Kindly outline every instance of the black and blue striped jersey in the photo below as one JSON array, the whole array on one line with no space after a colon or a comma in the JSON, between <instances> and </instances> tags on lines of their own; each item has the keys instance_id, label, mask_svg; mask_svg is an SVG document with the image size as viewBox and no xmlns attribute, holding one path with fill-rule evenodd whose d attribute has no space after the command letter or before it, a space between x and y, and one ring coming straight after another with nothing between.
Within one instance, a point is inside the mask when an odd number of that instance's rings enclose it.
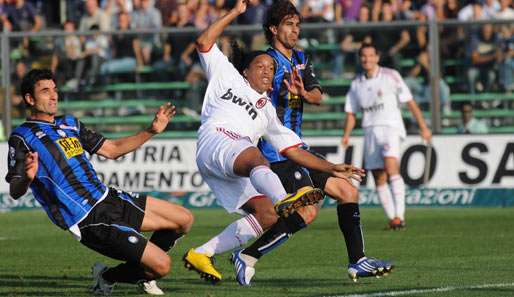
<instances>
[{"instance_id":1,"label":"black and blue striped jersey","mask_svg":"<svg viewBox=\"0 0 514 297\"><path fill-rule=\"evenodd\" d=\"M288 58L275 48L270 48L266 51L275 60L275 72L272 84L272 91L270 95L271 100L276 109L278 117L284 125L294 131L297 135L301 137L301 130L303 111L303 98L296 95L290 94L284 82L284 78L289 81L294 68L296 68L303 80L305 90L309 91L315 88L321 89L320 84L315 76L310 62L304 52L297 50L293 50L292 59ZM263 154L270 162L274 162L286 160L270 143L261 139L259 143L259 148Z\"/></svg>"},{"instance_id":2,"label":"black and blue striped jersey","mask_svg":"<svg viewBox=\"0 0 514 297\"><path fill-rule=\"evenodd\" d=\"M93 154L101 147L105 140L103 136L87 128L76 118L70 115L56 117L53 123L35 120L28 120L14 130L9 137L8 170L6 181L10 183L13 179L25 176L25 163L26 155L29 151L38 153L38 171L30 187L35 198L42 206L54 224L64 229L68 229L86 216L96 203L103 199L108 189L99 179L85 152Z\"/></svg>"}]
</instances>

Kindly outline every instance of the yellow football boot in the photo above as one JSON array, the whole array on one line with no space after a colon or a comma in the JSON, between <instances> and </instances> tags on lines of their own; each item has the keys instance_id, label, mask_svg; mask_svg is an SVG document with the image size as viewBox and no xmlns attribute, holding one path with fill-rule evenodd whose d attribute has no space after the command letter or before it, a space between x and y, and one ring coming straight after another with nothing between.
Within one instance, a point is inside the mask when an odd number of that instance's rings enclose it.
<instances>
[{"instance_id":1,"label":"yellow football boot","mask_svg":"<svg viewBox=\"0 0 514 297\"><path fill-rule=\"evenodd\" d=\"M192 248L183 256L184 266L190 270L194 270L199 273L202 278L215 284L221 281L222 277L221 273L214 267L213 259L205 254L198 253Z\"/></svg>"},{"instance_id":2,"label":"yellow football boot","mask_svg":"<svg viewBox=\"0 0 514 297\"><path fill-rule=\"evenodd\" d=\"M279 216L286 217L290 214L295 210L301 207L315 204L324 198L324 194L322 190L308 186L299 189L296 193L288 194L285 198L278 202L274 206L275 210Z\"/></svg>"}]
</instances>

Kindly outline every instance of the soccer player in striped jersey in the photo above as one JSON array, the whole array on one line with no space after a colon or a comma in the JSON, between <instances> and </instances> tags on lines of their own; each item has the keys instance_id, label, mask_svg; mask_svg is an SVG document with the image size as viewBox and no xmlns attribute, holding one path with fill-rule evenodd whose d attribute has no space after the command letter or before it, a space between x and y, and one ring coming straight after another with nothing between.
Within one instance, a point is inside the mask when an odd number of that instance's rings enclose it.
<instances>
[{"instance_id":1,"label":"soccer player in striped jersey","mask_svg":"<svg viewBox=\"0 0 514 297\"><path fill-rule=\"evenodd\" d=\"M276 108L278 117L285 126L293 130L300 138L304 103L320 105L322 97L321 87L313 71L313 66L305 53L295 48L300 32L301 16L292 3L287 0L279 0L269 7L263 26L267 41L271 46L266 52L274 58L276 69L273 80L272 91L270 95L273 104ZM337 211L339 227L345 240L349 262L348 267L348 275L355 282L358 278L385 274L391 270L393 266L390 262L380 260L365 256L364 249L364 238L361 230L358 189L348 181L325 173L318 170L308 169L283 155L279 154L267 141L263 140L259 144L259 148L271 164L271 168L280 178L287 191L292 191L307 186L313 186L324 190L327 195L338 202ZM267 243L257 241L252 245L239 253L252 267L262 255ZM312 217L317 216L318 206L307 206L304 211L308 209ZM271 238L284 238L283 231L277 230L274 235L270 234Z\"/></svg>"},{"instance_id":2,"label":"soccer player in striped jersey","mask_svg":"<svg viewBox=\"0 0 514 297\"><path fill-rule=\"evenodd\" d=\"M100 181L86 154L98 154L109 159L115 159L135 150L155 135L162 132L175 113L175 107L170 103L161 106L148 128L132 136L111 140L88 128L72 115L57 116L58 106L58 91L51 71L35 69L26 74L21 83L21 94L31 111L31 116L13 131L9 138L8 169L6 180L10 185L10 194L15 200L23 196L30 187L35 198L42 206L53 223L64 230L68 231L84 245L106 256L123 261L120 265L109 268L98 262L93 267L94 283L92 289L95 294L110 294L116 282L137 284L148 294L163 295L162 291L156 284L155 280L169 274L171 261L167 253L177 240L190 229L193 219L191 212L181 206L149 196L126 192L107 186ZM155 231L148 241L140 231Z\"/></svg>"}]
</instances>

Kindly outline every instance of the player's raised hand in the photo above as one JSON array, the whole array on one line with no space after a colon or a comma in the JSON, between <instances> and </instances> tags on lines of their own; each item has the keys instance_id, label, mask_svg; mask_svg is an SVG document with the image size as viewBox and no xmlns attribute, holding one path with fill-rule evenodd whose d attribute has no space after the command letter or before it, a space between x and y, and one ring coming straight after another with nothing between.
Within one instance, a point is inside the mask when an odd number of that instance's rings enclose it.
<instances>
[{"instance_id":1,"label":"player's raised hand","mask_svg":"<svg viewBox=\"0 0 514 297\"><path fill-rule=\"evenodd\" d=\"M36 152L29 152L26 154L25 165L25 173L27 177L30 181L33 181L35 177L38 170L38 153Z\"/></svg>"},{"instance_id":2,"label":"player's raised hand","mask_svg":"<svg viewBox=\"0 0 514 297\"><path fill-rule=\"evenodd\" d=\"M235 9L239 14L243 14L245 12L247 8L248 0L238 0L236 4L233 9Z\"/></svg>"},{"instance_id":3,"label":"player's raised hand","mask_svg":"<svg viewBox=\"0 0 514 297\"><path fill-rule=\"evenodd\" d=\"M351 184L353 185L352 180L351 182L352 179L361 182L363 177L365 176L365 170L362 169L358 167L356 167L350 164L335 164L332 169L332 175L338 177L342 178L346 180Z\"/></svg>"},{"instance_id":4,"label":"player's raised hand","mask_svg":"<svg viewBox=\"0 0 514 297\"><path fill-rule=\"evenodd\" d=\"M165 104L159 107L159 109L155 115L155 117L148 131L151 133L156 134L161 133L165 129L168 124L170 120L176 113L176 107L172 104L168 102L168 103Z\"/></svg>"},{"instance_id":5,"label":"player's raised hand","mask_svg":"<svg viewBox=\"0 0 514 297\"><path fill-rule=\"evenodd\" d=\"M298 96L304 96L306 92L304 86L303 80L299 72L296 68L293 68L293 72L291 74L290 82L286 79L284 79L284 83L291 94Z\"/></svg>"},{"instance_id":6,"label":"player's raised hand","mask_svg":"<svg viewBox=\"0 0 514 297\"><path fill-rule=\"evenodd\" d=\"M420 130L420 134L424 141L428 143L432 142L431 141L432 135L431 130L425 127L421 129Z\"/></svg>"},{"instance_id":7,"label":"player's raised hand","mask_svg":"<svg viewBox=\"0 0 514 297\"><path fill-rule=\"evenodd\" d=\"M342 145L345 149L348 147L349 143L349 136L345 135L344 135L341 141Z\"/></svg>"}]
</instances>

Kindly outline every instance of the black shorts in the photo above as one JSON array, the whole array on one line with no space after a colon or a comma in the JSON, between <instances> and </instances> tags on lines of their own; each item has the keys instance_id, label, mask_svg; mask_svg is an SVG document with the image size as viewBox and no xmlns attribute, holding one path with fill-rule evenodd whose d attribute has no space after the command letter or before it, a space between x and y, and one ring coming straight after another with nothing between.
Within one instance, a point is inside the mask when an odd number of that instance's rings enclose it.
<instances>
[{"instance_id":1,"label":"black shorts","mask_svg":"<svg viewBox=\"0 0 514 297\"><path fill-rule=\"evenodd\" d=\"M279 177L287 193L292 193L301 188L307 186L312 186L324 190L326 183L328 179L331 175L327 173L315 170L309 170L301 166L290 160L286 160L284 161L271 163L271 168ZM319 157L324 159L324 157L311 151L309 151Z\"/></svg>"},{"instance_id":2,"label":"black shorts","mask_svg":"<svg viewBox=\"0 0 514 297\"><path fill-rule=\"evenodd\" d=\"M140 229L143 221L146 204L146 195L141 195L134 193L129 193L110 188L106 198L95 206L85 219L79 223L81 235L81 243L105 256L124 261L139 263L148 240L141 234Z\"/></svg>"}]
</instances>

